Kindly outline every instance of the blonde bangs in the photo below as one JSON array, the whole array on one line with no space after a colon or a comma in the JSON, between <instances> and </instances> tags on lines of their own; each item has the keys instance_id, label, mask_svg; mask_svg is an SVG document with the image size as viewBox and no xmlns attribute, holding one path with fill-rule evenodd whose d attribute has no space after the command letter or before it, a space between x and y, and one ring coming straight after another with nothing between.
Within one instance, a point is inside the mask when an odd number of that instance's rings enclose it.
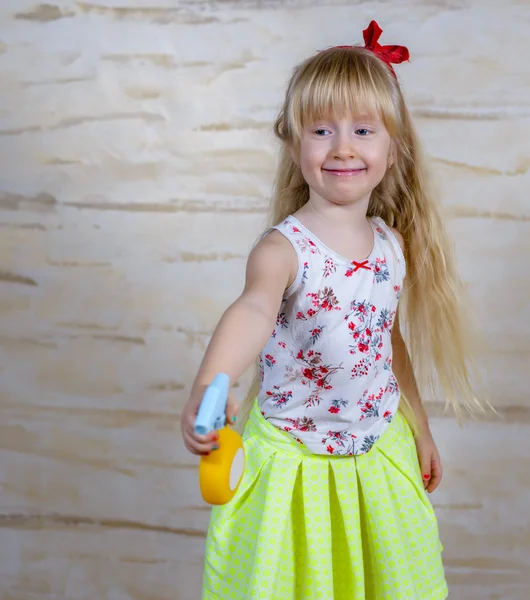
<instances>
[{"instance_id":1,"label":"blonde bangs","mask_svg":"<svg viewBox=\"0 0 530 600\"><path fill-rule=\"evenodd\" d=\"M398 130L398 121L399 117L395 99L393 95L392 75L386 66L378 59L370 53L358 48L334 48L323 52L302 65L292 81L284 114L287 138L295 142L300 140L305 128L318 121L331 117L341 118L351 115L367 115L373 118L381 119L391 136L395 136Z\"/></svg>"}]
</instances>

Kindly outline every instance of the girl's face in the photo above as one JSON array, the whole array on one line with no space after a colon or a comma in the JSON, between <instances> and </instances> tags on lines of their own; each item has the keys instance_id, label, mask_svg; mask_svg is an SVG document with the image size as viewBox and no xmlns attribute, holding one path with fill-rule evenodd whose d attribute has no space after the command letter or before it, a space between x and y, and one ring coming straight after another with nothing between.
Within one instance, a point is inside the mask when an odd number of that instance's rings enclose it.
<instances>
[{"instance_id":1,"label":"girl's face","mask_svg":"<svg viewBox=\"0 0 530 600\"><path fill-rule=\"evenodd\" d=\"M310 198L314 200L321 199L335 204L346 205L369 200L371 192L381 181L392 162L391 153L391 138L382 121L366 114L347 118L331 118L318 121L305 129L298 150L294 156L310 189Z\"/></svg>"}]
</instances>

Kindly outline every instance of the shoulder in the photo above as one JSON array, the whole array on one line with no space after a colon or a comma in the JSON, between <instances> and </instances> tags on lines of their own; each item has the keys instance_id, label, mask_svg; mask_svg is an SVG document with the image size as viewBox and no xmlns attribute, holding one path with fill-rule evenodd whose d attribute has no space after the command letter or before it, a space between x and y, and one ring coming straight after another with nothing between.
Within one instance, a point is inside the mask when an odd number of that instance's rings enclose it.
<instances>
[{"instance_id":1,"label":"shoulder","mask_svg":"<svg viewBox=\"0 0 530 600\"><path fill-rule=\"evenodd\" d=\"M274 229L265 233L252 250L249 256L247 264L247 277L256 278L277 279L289 283L293 281L296 276L298 269L298 260L296 252L291 243L282 233Z\"/></svg>"},{"instance_id":2,"label":"shoulder","mask_svg":"<svg viewBox=\"0 0 530 600\"><path fill-rule=\"evenodd\" d=\"M401 233L395 228L390 226L380 217L373 217L373 222L380 228L382 233L386 232L387 236L389 231L395 238L403 253L405 249L405 244L404 239Z\"/></svg>"},{"instance_id":3,"label":"shoulder","mask_svg":"<svg viewBox=\"0 0 530 600\"><path fill-rule=\"evenodd\" d=\"M275 229L271 229L264 233L262 237L252 250L250 256L255 256L272 255L271 258L286 258L292 255L296 258L296 253L291 242L282 232Z\"/></svg>"}]
</instances>

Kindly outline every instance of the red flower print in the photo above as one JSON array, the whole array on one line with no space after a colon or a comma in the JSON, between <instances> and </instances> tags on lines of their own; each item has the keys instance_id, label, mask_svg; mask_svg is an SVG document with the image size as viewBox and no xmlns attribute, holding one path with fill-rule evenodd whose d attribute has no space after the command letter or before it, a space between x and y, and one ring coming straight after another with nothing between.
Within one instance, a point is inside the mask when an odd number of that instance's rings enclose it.
<instances>
[{"instance_id":1,"label":"red flower print","mask_svg":"<svg viewBox=\"0 0 530 600\"><path fill-rule=\"evenodd\" d=\"M349 403L349 401L342 398L338 399L336 399L332 400L332 406L327 410L332 414L336 414L340 412L341 407L346 407Z\"/></svg>"},{"instance_id":2,"label":"red flower print","mask_svg":"<svg viewBox=\"0 0 530 600\"><path fill-rule=\"evenodd\" d=\"M276 364L276 361L274 357L270 354L266 354L265 357L265 362L268 367L271 368Z\"/></svg>"},{"instance_id":3,"label":"red flower print","mask_svg":"<svg viewBox=\"0 0 530 600\"><path fill-rule=\"evenodd\" d=\"M292 229L293 232L296 233L301 233L299 229L298 228L293 226Z\"/></svg>"},{"instance_id":4,"label":"red flower print","mask_svg":"<svg viewBox=\"0 0 530 600\"><path fill-rule=\"evenodd\" d=\"M316 427L312 418L304 416L305 417L299 417L295 419L287 418L287 420L293 425L294 429L304 432L312 432L316 431Z\"/></svg>"},{"instance_id":5,"label":"red flower print","mask_svg":"<svg viewBox=\"0 0 530 600\"><path fill-rule=\"evenodd\" d=\"M390 280L390 275L386 261L386 259L376 258L376 262L371 264L374 272L374 282L381 283Z\"/></svg>"},{"instance_id":6,"label":"red flower print","mask_svg":"<svg viewBox=\"0 0 530 600\"><path fill-rule=\"evenodd\" d=\"M287 328L289 324L285 316L285 312L282 312L277 315L276 325L280 326L283 328Z\"/></svg>"},{"instance_id":7,"label":"red flower print","mask_svg":"<svg viewBox=\"0 0 530 600\"><path fill-rule=\"evenodd\" d=\"M360 408L362 414L360 418L361 421L368 417L379 417L379 408L384 391L381 387L378 394L372 394L368 395L368 390L365 391L362 398L358 400L357 404Z\"/></svg>"},{"instance_id":8,"label":"red flower print","mask_svg":"<svg viewBox=\"0 0 530 600\"><path fill-rule=\"evenodd\" d=\"M325 287L317 293L308 293L306 297L311 298L313 307L307 310L305 315L302 311L298 311L296 318L300 320L307 320L313 317L322 311L328 312L334 310L341 310L338 305L338 301L331 287Z\"/></svg>"},{"instance_id":9,"label":"red flower print","mask_svg":"<svg viewBox=\"0 0 530 600\"><path fill-rule=\"evenodd\" d=\"M307 249L312 255L320 254L320 251L314 242L307 237L301 232L297 228L293 228L293 233L302 233L299 239L295 240L300 249L302 253L305 253ZM297 231L294 230L297 229Z\"/></svg>"},{"instance_id":10,"label":"red flower print","mask_svg":"<svg viewBox=\"0 0 530 600\"><path fill-rule=\"evenodd\" d=\"M310 390L309 396L304 400L304 407L318 406L320 402L320 389L328 390L332 389L333 375L343 368L342 364L336 366L322 363L322 354L313 350L309 350L305 354L302 348L295 354L292 350L288 349L292 358L299 366L296 370L291 368L291 375L295 374L294 378L288 377L291 381L301 376L301 384L308 387Z\"/></svg>"},{"instance_id":11,"label":"red flower print","mask_svg":"<svg viewBox=\"0 0 530 600\"><path fill-rule=\"evenodd\" d=\"M336 272L336 266L332 258L328 257L325 262L324 268L323 275L325 278L330 276L332 273Z\"/></svg>"},{"instance_id":12,"label":"red flower print","mask_svg":"<svg viewBox=\"0 0 530 600\"><path fill-rule=\"evenodd\" d=\"M319 339L322 332L325 328L327 326L323 325L322 326L318 326L310 330L310 338L313 344L315 344ZM308 357L310 356L308 352Z\"/></svg>"},{"instance_id":13,"label":"red flower print","mask_svg":"<svg viewBox=\"0 0 530 600\"><path fill-rule=\"evenodd\" d=\"M334 443L336 447L344 449L338 453L342 454L347 454L354 451L354 442L355 436L346 432L340 431L333 431L329 430L327 436L322 439L322 445L329 444L326 449L330 454L336 452L330 442Z\"/></svg>"},{"instance_id":14,"label":"red flower print","mask_svg":"<svg viewBox=\"0 0 530 600\"><path fill-rule=\"evenodd\" d=\"M266 393L268 397L270 397L273 404L276 408L283 408L288 402L292 397L292 390L282 392L279 387L280 386L274 385L274 391L267 390Z\"/></svg>"}]
</instances>

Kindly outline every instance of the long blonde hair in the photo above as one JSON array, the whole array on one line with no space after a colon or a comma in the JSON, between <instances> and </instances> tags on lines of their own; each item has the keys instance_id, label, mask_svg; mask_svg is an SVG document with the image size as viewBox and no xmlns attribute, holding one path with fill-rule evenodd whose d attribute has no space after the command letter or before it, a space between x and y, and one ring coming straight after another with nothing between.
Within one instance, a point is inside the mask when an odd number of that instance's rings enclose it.
<instances>
[{"instance_id":1,"label":"long blonde hair","mask_svg":"<svg viewBox=\"0 0 530 600\"><path fill-rule=\"evenodd\" d=\"M382 120L392 139L393 165L371 195L367 215L380 217L391 227L395 227L404 237L407 270L400 311L404 334L421 395L431 400L435 398L438 386L446 397L446 407L452 407L459 419L464 413L473 413L482 406L473 393L473 366L467 315L463 300L463 285L457 273L454 254L428 181L420 144L398 81L386 64L370 51L359 47L329 49L307 59L296 68L289 83L285 99L274 126L274 131L281 144L280 156L272 205L272 224L277 224L301 208L309 200L309 189L290 151L299 144L304 128L327 115L360 114L368 111ZM259 387L256 378L241 411L239 422L242 427Z\"/></svg>"}]
</instances>

